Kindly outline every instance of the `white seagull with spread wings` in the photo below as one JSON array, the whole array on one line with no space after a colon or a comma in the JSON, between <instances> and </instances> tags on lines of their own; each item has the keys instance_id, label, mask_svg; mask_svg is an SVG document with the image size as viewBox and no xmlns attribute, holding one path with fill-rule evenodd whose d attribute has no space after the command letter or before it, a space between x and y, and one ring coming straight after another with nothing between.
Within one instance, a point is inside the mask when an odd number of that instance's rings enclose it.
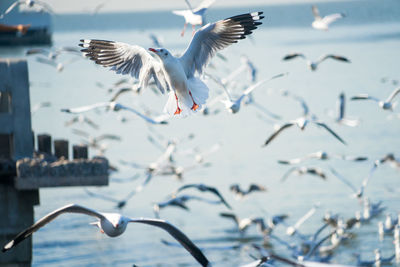
<instances>
[{"instance_id":1,"label":"white seagull with spread wings","mask_svg":"<svg viewBox=\"0 0 400 267\"><path fill-rule=\"evenodd\" d=\"M329 25L335 21L346 16L345 15L344 13L336 13L332 14L322 17L320 15L317 6L313 5L312 7L312 11L314 16L314 21L312 22L312 26L314 29L327 31L329 29Z\"/></svg>"},{"instance_id":2,"label":"white seagull with spread wings","mask_svg":"<svg viewBox=\"0 0 400 267\"><path fill-rule=\"evenodd\" d=\"M195 77L195 73L201 74L207 63L216 52L244 38L248 35L261 24L262 12L255 12L231 17L204 26L196 32L186 50L181 57L175 57L166 48L148 48L160 61L156 60L152 55L143 48L139 46L118 42L99 40L81 40L82 51L88 58L105 67L110 67L119 74L129 74L139 80L140 87L146 87L151 79L154 79L156 85L161 92L170 91L168 100L163 111L171 115L187 115L196 110L205 103L208 96L209 89L199 78Z\"/></svg>"},{"instance_id":3,"label":"white seagull with spread wings","mask_svg":"<svg viewBox=\"0 0 400 267\"><path fill-rule=\"evenodd\" d=\"M193 34L194 34L196 25L203 25L205 21L205 13L210 6L216 1L214 0L203 0L200 4L199 6L194 9L192 7L189 1L185 0L185 1L189 8L188 10L173 10L172 13L184 17L185 21L184 27L181 33L181 36L184 36L185 31L188 23L192 25Z\"/></svg>"},{"instance_id":4,"label":"white seagull with spread wings","mask_svg":"<svg viewBox=\"0 0 400 267\"><path fill-rule=\"evenodd\" d=\"M174 226L166 221L157 219L135 218L129 218L117 213L103 213L75 204L69 204L54 211L48 214L32 225L17 235L14 239L9 242L2 248L2 252L5 252L11 249L30 236L35 232L61 215L67 213L72 213L83 214L97 218L99 220L91 224L98 227L100 231L110 237L116 237L124 233L129 222L130 223L139 223L154 226L162 229L167 232L173 237L203 266L211 266L208 260L197 246L182 232Z\"/></svg>"}]
</instances>

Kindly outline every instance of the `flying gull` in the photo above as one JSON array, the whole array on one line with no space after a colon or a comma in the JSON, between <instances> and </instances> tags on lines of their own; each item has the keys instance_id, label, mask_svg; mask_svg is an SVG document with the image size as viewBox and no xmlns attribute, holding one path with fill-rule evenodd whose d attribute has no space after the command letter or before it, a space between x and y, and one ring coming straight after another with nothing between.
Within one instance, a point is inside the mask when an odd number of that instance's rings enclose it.
<instances>
[{"instance_id":1,"label":"flying gull","mask_svg":"<svg viewBox=\"0 0 400 267\"><path fill-rule=\"evenodd\" d=\"M203 184L187 184L178 188L173 194L174 195L175 195L182 191L187 189L194 188L202 192L210 192L217 196L220 200L228 209L232 209L232 208L226 201L218 190L214 187Z\"/></svg>"},{"instance_id":2,"label":"flying gull","mask_svg":"<svg viewBox=\"0 0 400 267\"><path fill-rule=\"evenodd\" d=\"M32 8L38 6L42 9L40 10L44 10L50 13L54 13L51 7L46 2L37 0L19 0L10 5L7 9L3 14L0 14L0 19L2 19L8 14L15 8L21 5L24 5L30 8Z\"/></svg>"},{"instance_id":3,"label":"flying gull","mask_svg":"<svg viewBox=\"0 0 400 267\"><path fill-rule=\"evenodd\" d=\"M400 87L398 87L392 92L386 100L384 100L384 101L372 96L370 96L367 94L362 94L352 97L351 100L372 100L378 103L378 106L384 110L388 110L393 111L393 109L395 106L395 104L391 102L393 101L393 100L397 95L400 91Z\"/></svg>"},{"instance_id":4,"label":"flying gull","mask_svg":"<svg viewBox=\"0 0 400 267\"><path fill-rule=\"evenodd\" d=\"M205 83L198 78L194 76L196 72L201 75L203 70L210 59L216 52L244 38L248 35L261 24L262 12L255 12L246 14L235 16L206 25L197 30L185 52L179 57L175 57L166 48L148 48L160 61L156 60L153 56L142 47L119 42L100 40L93 40L87 39L81 40L80 46L83 47L82 51L88 58L105 67L110 67L119 74L129 74L139 80L140 87L147 87L151 78L154 80L158 88L161 92L170 91L167 103L164 108L165 112L171 115L176 115L181 114L182 116L190 114L205 104L209 90Z\"/></svg>"},{"instance_id":5,"label":"flying gull","mask_svg":"<svg viewBox=\"0 0 400 267\"><path fill-rule=\"evenodd\" d=\"M320 15L317 6L313 5L312 8L312 12L314 16L314 21L312 22L312 26L314 29L327 31L329 29L329 25L335 21L344 17L345 17L345 14L343 13L336 13L332 14L322 17Z\"/></svg>"},{"instance_id":6,"label":"flying gull","mask_svg":"<svg viewBox=\"0 0 400 267\"><path fill-rule=\"evenodd\" d=\"M285 61L293 59L299 57L304 59L305 61L306 59L306 63L310 70L315 71L316 71L320 63L321 63L327 59L331 58L332 59L343 62L350 63L351 63L351 61L345 57L337 55L329 54L324 55L320 56L318 60L314 61L308 60L304 54L300 53L292 53L283 57L284 62Z\"/></svg>"},{"instance_id":7,"label":"flying gull","mask_svg":"<svg viewBox=\"0 0 400 267\"><path fill-rule=\"evenodd\" d=\"M186 30L187 24L191 24L192 25L193 35L195 32L195 26L198 25L203 25L205 21L205 13L210 6L216 1L214 0L203 0L200 4L199 6L194 9L192 7L189 1L185 0L185 1L189 8L188 10L175 10L171 12L179 16L183 16L185 20L184 28L183 29L181 33L181 37L182 35L183 37Z\"/></svg>"},{"instance_id":8,"label":"flying gull","mask_svg":"<svg viewBox=\"0 0 400 267\"><path fill-rule=\"evenodd\" d=\"M115 237L123 234L129 222L136 223L146 224L160 228L169 233L173 237L203 266L209 266L209 261L195 244L183 233L177 228L165 220L141 218L129 218L117 213L101 213L91 209L75 204L69 204L54 211L48 214L31 226L20 233L3 247L2 251L5 252L11 249L30 236L36 231L43 227L55 219L60 215L66 213L75 213L88 215L97 218L98 222L91 223L98 227L100 231L110 237Z\"/></svg>"},{"instance_id":9,"label":"flying gull","mask_svg":"<svg viewBox=\"0 0 400 267\"><path fill-rule=\"evenodd\" d=\"M265 187L257 184L251 183L253 184L250 184L247 190L245 190L241 189L239 184L233 184L230 186L230 190L234 193L237 198L241 199L253 192L266 192L267 190Z\"/></svg>"},{"instance_id":10,"label":"flying gull","mask_svg":"<svg viewBox=\"0 0 400 267\"><path fill-rule=\"evenodd\" d=\"M135 109L131 107L126 106L116 102L110 101L112 102L101 102L85 106L78 107L74 108L65 108L60 110L63 112L74 114L78 114L86 112L93 110L106 109L106 110L110 109L114 111L126 110L131 112L135 114L143 119L147 122L151 124L168 124L168 120L167 122L168 117L166 115L162 115L152 118L145 115L141 113Z\"/></svg>"},{"instance_id":11,"label":"flying gull","mask_svg":"<svg viewBox=\"0 0 400 267\"><path fill-rule=\"evenodd\" d=\"M305 157L296 158L288 160L278 160L278 163L288 165L297 164L309 159L313 159L326 160L333 158L337 158L339 159L358 162L368 160L368 158L363 156L349 156L345 155L331 154L324 151L317 151L304 156Z\"/></svg>"}]
</instances>

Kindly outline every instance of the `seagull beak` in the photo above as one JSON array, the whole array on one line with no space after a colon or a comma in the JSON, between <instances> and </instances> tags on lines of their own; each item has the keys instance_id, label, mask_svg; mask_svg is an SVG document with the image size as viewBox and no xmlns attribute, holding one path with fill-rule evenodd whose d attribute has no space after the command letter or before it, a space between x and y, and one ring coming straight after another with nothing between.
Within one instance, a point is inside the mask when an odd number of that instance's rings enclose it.
<instances>
[{"instance_id":1,"label":"seagull beak","mask_svg":"<svg viewBox=\"0 0 400 267\"><path fill-rule=\"evenodd\" d=\"M119 224L117 222L115 225L115 228L118 228L119 226Z\"/></svg>"},{"instance_id":2,"label":"seagull beak","mask_svg":"<svg viewBox=\"0 0 400 267\"><path fill-rule=\"evenodd\" d=\"M159 53L157 52L159 51L153 48L149 48L148 50L155 53Z\"/></svg>"}]
</instances>

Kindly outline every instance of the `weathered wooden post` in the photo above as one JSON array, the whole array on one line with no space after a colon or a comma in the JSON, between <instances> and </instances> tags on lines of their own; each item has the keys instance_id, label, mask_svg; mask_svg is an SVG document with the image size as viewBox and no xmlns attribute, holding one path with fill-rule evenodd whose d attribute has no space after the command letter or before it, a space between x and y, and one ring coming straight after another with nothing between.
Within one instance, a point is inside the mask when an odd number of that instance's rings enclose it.
<instances>
[{"instance_id":1,"label":"weathered wooden post","mask_svg":"<svg viewBox=\"0 0 400 267\"><path fill-rule=\"evenodd\" d=\"M73 159L87 159L88 157L88 147L85 145L73 145Z\"/></svg>"},{"instance_id":2,"label":"weathered wooden post","mask_svg":"<svg viewBox=\"0 0 400 267\"><path fill-rule=\"evenodd\" d=\"M47 134L41 134L37 136L38 142L38 151L46 153L50 155L52 154L51 148L52 144L51 136Z\"/></svg>"},{"instance_id":3,"label":"weathered wooden post","mask_svg":"<svg viewBox=\"0 0 400 267\"><path fill-rule=\"evenodd\" d=\"M0 59L0 91L1 95L0 122L0 144L1 156L10 160L17 160L24 157L32 157L33 151L33 146L30 111L28 70L26 60ZM9 179L14 177L0 176L0 246L4 245L8 241L26 227L32 224L34 220L34 213L33 206L39 204L39 199L38 190L32 190L20 191L16 190L12 184L9 184ZM32 257L32 242L30 237L28 241L17 248L1 255L0 260L0 265L6 267L16 266L21 267L30 266Z\"/></svg>"},{"instance_id":4,"label":"weathered wooden post","mask_svg":"<svg viewBox=\"0 0 400 267\"><path fill-rule=\"evenodd\" d=\"M55 156L59 159L59 158L63 157L68 160L69 156L69 145L68 140L58 139L60 140L54 140L54 152Z\"/></svg>"}]
</instances>

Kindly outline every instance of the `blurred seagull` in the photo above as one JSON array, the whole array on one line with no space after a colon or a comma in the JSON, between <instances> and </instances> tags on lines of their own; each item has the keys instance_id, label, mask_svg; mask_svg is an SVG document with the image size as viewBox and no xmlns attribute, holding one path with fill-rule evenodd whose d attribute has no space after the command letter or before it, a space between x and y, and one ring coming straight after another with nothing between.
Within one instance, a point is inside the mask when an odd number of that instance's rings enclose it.
<instances>
[{"instance_id":1,"label":"blurred seagull","mask_svg":"<svg viewBox=\"0 0 400 267\"><path fill-rule=\"evenodd\" d=\"M37 6L39 6L41 9L46 11L50 13L54 13L51 7L46 3L42 1L38 0L19 0L10 5L4 13L0 15L0 19L3 19L5 15L6 15L12 11L15 8L21 5L24 5L30 8Z\"/></svg>"},{"instance_id":2,"label":"blurred seagull","mask_svg":"<svg viewBox=\"0 0 400 267\"><path fill-rule=\"evenodd\" d=\"M367 187L368 181L368 177L364 179L360 188L358 189L347 179L336 171L335 169L331 167L330 170L335 177L336 177L350 188L353 192L354 193L353 196L359 199L363 196L366 185Z\"/></svg>"},{"instance_id":3,"label":"blurred seagull","mask_svg":"<svg viewBox=\"0 0 400 267\"><path fill-rule=\"evenodd\" d=\"M90 134L84 131L76 129L72 129L72 133L81 136L85 138L84 143L88 145L88 146L99 150L101 154L103 154L107 148L107 145L100 142L106 140L121 141L121 137L116 135L110 134L103 134L96 137L91 136Z\"/></svg>"},{"instance_id":4,"label":"blurred seagull","mask_svg":"<svg viewBox=\"0 0 400 267\"><path fill-rule=\"evenodd\" d=\"M344 13L336 13L332 14L322 17L320 15L317 6L313 5L312 8L312 12L314 16L314 21L312 22L312 26L314 29L327 31L329 29L329 25L335 21L346 16L345 15Z\"/></svg>"},{"instance_id":5,"label":"blurred seagull","mask_svg":"<svg viewBox=\"0 0 400 267\"><path fill-rule=\"evenodd\" d=\"M154 47L162 47L164 46L163 43L162 39L156 35L152 33L148 35L151 40Z\"/></svg>"},{"instance_id":6,"label":"blurred seagull","mask_svg":"<svg viewBox=\"0 0 400 267\"><path fill-rule=\"evenodd\" d=\"M135 114L143 119L147 122L151 124L168 124L168 116L164 115L156 116L158 117L151 118L139 112L135 109L121 104L116 102L110 101L112 102L101 102L86 106L79 107L75 108L65 108L60 110L63 112L77 114L87 112L92 110L105 109L110 109L114 111L126 110L131 112Z\"/></svg>"},{"instance_id":7,"label":"blurred seagull","mask_svg":"<svg viewBox=\"0 0 400 267\"><path fill-rule=\"evenodd\" d=\"M372 96L370 96L367 94L362 94L352 97L351 100L372 100L378 103L378 106L384 110L388 110L392 111L396 104L391 102L393 101L393 100L397 95L400 91L400 86L393 91L385 101L383 101L379 99Z\"/></svg>"},{"instance_id":8,"label":"blurred seagull","mask_svg":"<svg viewBox=\"0 0 400 267\"><path fill-rule=\"evenodd\" d=\"M322 169L317 167L309 167L303 166L301 167L294 167L290 169L282 176L281 181L282 182L286 180L290 175L294 173L295 174L299 176L302 175L308 174L320 177L321 178L324 180L326 180L326 176Z\"/></svg>"},{"instance_id":9,"label":"blurred seagull","mask_svg":"<svg viewBox=\"0 0 400 267\"><path fill-rule=\"evenodd\" d=\"M183 37L186 30L187 24L192 24L192 29L194 35L195 32L195 27L196 25L200 25L202 26L205 22L205 13L210 6L216 1L214 0L203 0L197 8L193 9L189 1L185 0L186 4L187 4L189 9L187 10L175 10L171 12L175 14L184 17L185 21L184 27L181 33L181 37L182 35Z\"/></svg>"},{"instance_id":10,"label":"blurred seagull","mask_svg":"<svg viewBox=\"0 0 400 267\"><path fill-rule=\"evenodd\" d=\"M82 55L79 49L74 47L60 47L62 48L52 49L52 50L41 48L33 48L29 49L24 53L28 56L31 55L35 55L40 54L46 57L50 60L56 60L59 55L63 53L68 53L79 56L83 56Z\"/></svg>"},{"instance_id":11,"label":"blurred seagull","mask_svg":"<svg viewBox=\"0 0 400 267\"><path fill-rule=\"evenodd\" d=\"M250 184L247 190L243 190L241 189L239 184L232 184L230 187L230 191L232 191L235 195L236 198L241 199L253 192L265 192L268 190L263 186L255 184Z\"/></svg>"},{"instance_id":12,"label":"blurred seagull","mask_svg":"<svg viewBox=\"0 0 400 267\"><path fill-rule=\"evenodd\" d=\"M31 114L34 115L39 109L44 108L51 107L51 102L47 101L43 101L45 102L41 102L34 105L31 110Z\"/></svg>"},{"instance_id":13,"label":"blurred seagull","mask_svg":"<svg viewBox=\"0 0 400 267\"><path fill-rule=\"evenodd\" d=\"M294 225L287 228L286 233L287 235L291 236L298 232L299 227L306 221L313 216L319 206L320 205L316 204L295 223Z\"/></svg>"},{"instance_id":14,"label":"blurred seagull","mask_svg":"<svg viewBox=\"0 0 400 267\"><path fill-rule=\"evenodd\" d=\"M204 184L188 184L183 186L182 186L176 190L173 194L174 195L178 194L180 192L187 189L194 188L202 192L210 192L217 196L220 200L228 209L232 209L232 208L225 200L218 190L214 187L208 186Z\"/></svg>"},{"instance_id":15,"label":"blurred seagull","mask_svg":"<svg viewBox=\"0 0 400 267\"><path fill-rule=\"evenodd\" d=\"M359 156L355 156L337 155L335 154L331 155L324 151L318 151L313 153L312 153L300 158L297 158L289 160L278 160L278 163L283 164L289 165L293 164L297 164L309 159L313 159L326 160L333 158L337 158L339 159L358 162L359 161L364 161L369 159L367 157Z\"/></svg>"},{"instance_id":16,"label":"blurred seagull","mask_svg":"<svg viewBox=\"0 0 400 267\"><path fill-rule=\"evenodd\" d=\"M114 198L106 194L102 194L91 191L86 188L84 188L84 191L90 196L108 201L116 203L116 208L120 209L124 208L129 200L138 192L137 188L136 188L132 191L128 193L126 197L121 200L116 198Z\"/></svg>"},{"instance_id":17,"label":"blurred seagull","mask_svg":"<svg viewBox=\"0 0 400 267\"><path fill-rule=\"evenodd\" d=\"M80 45L85 56L99 64L108 67L120 74L129 74L139 80L140 87L146 87L152 78L161 92L170 91L168 99L164 109L165 112L171 115L188 115L195 111L206 102L209 90L205 83L198 78L194 76L196 72L201 75L207 63L216 52L244 38L248 35L261 24L262 12L254 12L228 18L214 23L208 24L197 30L188 47L181 57L174 57L167 49L161 48L157 49L149 48L156 58L140 46L125 44L125 43L101 40L92 40L86 39L81 41Z\"/></svg>"},{"instance_id":18,"label":"blurred seagull","mask_svg":"<svg viewBox=\"0 0 400 267\"><path fill-rule=\"evenodd\" d=\"M277 136L284 130L294 125L298 126L300 130L302 130L303 131L308 124L311 123L323 128L327 131L343 144L347 145L345 141L330 128L324 123L313 119L310 120L305 117L300 117L298 118L290 121L280 126L275 131L269 138L265 141L264 146L266 146Z\"/></svg>"},{"instance_id":19,"label":"blurred seagull","mask_svg":"<svg viewBox=\"0 0 400 267\"><path fill-rule=\"evenodd\" d=\"M64 125L68 127L76 123L84 124L84 123L97 130L99 128L98 124L97 124L92 120L86 116L82 114L80 114L65 122Z\"/></svg>"},{"instance_id":20,"label":"blurred seagull","mask_svg":"<svg viewBox=\"0 0 400 267\"><path fill-rule=\"evenodd\" d=\"M80 58L72 58L66 61L62 62L57 62L56 60L50 59L43 57L37 57L36 60L37 62L49 65L53 67L58 71L56 72L62 72L66 66L78 60Z\"/></svg>"},{"instance_id":21,"label":"blurred seagull","mask_svg":"<svg viewBox=\"0 0 400 267\"><path fill-rule=\"evenodd\" d=\"M344 62L349 63L351 63L352 62L348 59L342 56L330 54L322 55L317 61L313 61L309 60L301 53L292 53L285 56L284 56L283 60L287 61L297 57L303 58L306 62L310 70L315 71L317 70L319 64L323 62L325 60L330 58L333 59Z\"/></svg>"},{"instance_id":22,"label":"blurred seagull","mask_svg":"<svg viewBox=\"0 0 400 267\"><path fill-rule=\"evenodd\" d=\"M282 73L272 77L258 82L250 86L244 90L240 97L235 100L233 100L231 96L227 90L225 90L226 96L227 94L227 99L225 100L221 100L225 105L226 109L230 112L234 114L238 112L240 108L241 103L245 97L249 95L253 90L261 85L266 82L283 76L287 74L283 73Z\"/></svg>"},{"instance_id":23,"label":"blurred seagull","mask_svg":"<svg viewBox=\"0 0 400 267\"><path fill-rule=\"evenodd\" d=\"M156 217L159 218L159 213L160 209L165 208L169 206L173 206L178 207L187 211L190 209L186 206L186 202L191 200L195 200L211 204L217 205L223 203L220 201L215 201L206 199L201 197L189 195L182 195L180 196L175 196L163 202L161 202L154 204L153 209Z\"/></svg>"},{"instance_id":24,"label":"blurred seagull","mask_svg":"<svg viewBox=\"0 0 400 267\"><path fill-rule=\"evenodd\" d=\"M335 120L337 123L348 126L353 127L358 126L360 122L359 120L355 119L349 119L345 117L345 95L343 92L339 95L339 99L337 103L337 116Z\"/></svg>"},{"instance_id":25,"label":"blurred seagull","mask_svg":"<svg viewBox=\"0 0 400 267\"><path fill-rule=\"evenodd\" d=\"M204 267L209 266L210 263L198 247L183 233L177 228L168 222L163 220L156 219L136 218L131 218L123 216L117 213L101 213L91 209L75 204L69 204L54 211L48 214L16 236L16 237L5 245L2 250L4 252L8 251L30 236L35 232L58 217L60 215L67 213L75 213L88 215L96 218L99 220L91 224L98 227L100 231L110 237L115 237L124 233L129 222L130 223L139 223L154 226L162 229L170 234L174 238Z\"/></svg>"},{"instance_id":26,"label":"blurred seagull","mask_svg":"<svg viewBox=\"0 0 400 267\"><path fill-rule=\"evenodd\" d=\"M256 218L245 218L241 219L236 215L234 213L222 212L218 214L223 218L227 218L233 220L237 227L239 231L239 232L243 234L250 226L254 224L258 226L263 234L267 234L268 230L267 231L268 227L265 224L263 219L258 217Z\"/></svg>"}]
</instances>

